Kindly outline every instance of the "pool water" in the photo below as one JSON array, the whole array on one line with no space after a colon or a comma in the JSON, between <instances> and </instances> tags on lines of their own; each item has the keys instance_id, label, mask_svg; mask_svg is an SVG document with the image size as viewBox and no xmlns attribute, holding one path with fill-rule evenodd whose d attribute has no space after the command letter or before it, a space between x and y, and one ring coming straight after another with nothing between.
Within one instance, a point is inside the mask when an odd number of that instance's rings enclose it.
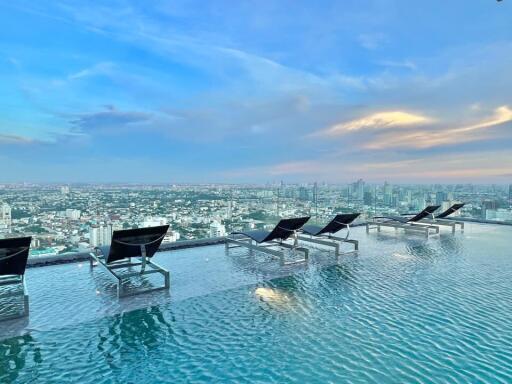
<instances>
[{"instance_id":1,"label":"pool water","mask_svg":"<svg viewBox=\"0 0 512 384\"><path fill-rule=\"evenodd\" d=\"M257 382L344 383L508 383L512 382L512 255L510 251L512 227L469 225L464 234L451 235L449 231L429 240L390 232L366 235L363 230L355 230L355 236L361 240L359 255L345 255L337 263L332 256L320 250L312 252L310 265L276 277L268 274L267 262L244 249L231 250L227 255L222 247L210 247L208 259L229 269L228 289L205 290L209 278L216 280L220 274L204 274L198 269L195 288L180 289L180 279L174 280L170 297L154 304L73 323L53 321L53 326L41 326L0 341L0 383L253 383Z\"/></svg>"}]
</instances>

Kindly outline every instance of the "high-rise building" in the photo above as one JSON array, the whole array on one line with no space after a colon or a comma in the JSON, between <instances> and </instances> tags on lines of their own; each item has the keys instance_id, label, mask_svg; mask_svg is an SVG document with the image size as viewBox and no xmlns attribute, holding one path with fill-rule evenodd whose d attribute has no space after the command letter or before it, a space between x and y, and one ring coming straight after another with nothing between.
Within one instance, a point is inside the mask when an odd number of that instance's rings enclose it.
<instances>
[{"instance_id":1,"label":"high-rise building","mask_svg":"<svg viewBox=\"0 0 512 384\"><path fill-rule=\"evenodd\" d=\"M89 242L91 247L95 247L99 246L110 245L113 231L113 227L112 224L102 224L100 225L91 225L89 232Z\"/></svg>"},{"instance_id":2,"label":"high-rise building","mask_svg":"<svg viewBox=\"0 0 512 384\"><path fill-rule=\"evenodd\" d=\"M487 211L494 211L497 209L497 205L495 200L486 200L482 201L482 213L481 211L482 217L483 219L487 219L488 215L487 216Z\"/></svg>"},{"instance_id":3,"label":"high-rise building","mask_svg":"<svg viewBox=\"0 0 512 384\"><path fill-rule=\"evenodd\" d=\"M215 219L210 225L209 229L209 233L210 237L222 237L226 235L226 231L225 226Z\"/></svg>"},{"instance_id":4,"label":"high-rise building","mask_svg":"<svg viewBox=\"0 0 512 384\"><path fill-rule=\"evenodd\" d=\"M390 206L392 203L392 197L393 189L392 185L385 182L384 185L384 204L388 206Z\"/></svg>"},{"instance_id":5,"label":"high-rise building","mask_svg":"<svg viewBox=\"0 0 512 384\"><path fill-rule=\"evenodd\" d=\"M228 202L227 211L227 218L230 220L232 220L233 214L233 201L231 198Z\"/></svg>"},{"instance_id":6,"label":"high-rise building","mask_svg":"<svg viewBox=\"0 0 512 384\"><path fill-rule=\"evenodd\" d=\"M162 242L165 243L170 243L178 241L180 238L180 233L176 231L169 230L165 236Z\"/></svg>"},{"instance_id":7,"label":"high-rise building","mask_svg":"<svg viewBox=\"0 0 512 384\"><path fill-rule=\"evenodd\" d=\"M158 226L167 225L168 221L165 217L161 217L149 216L144 219L144 220L141 225L141 227L151 227Z\"/></svg>"},{"instance_id":8,"label":"high-rise building","mask_svg":"<svg viewBox=\"0 0 512 384\"><path fill-rule=\"evenodd\" d=\"M442 191L437 191L436 194L436 205L442 205L443 202L447 200L447 196L446 192Z\"/></svg>"},{"instance_id":9,"label":"high-rise building","mask_svg":"<svg viewBox=\"0 0 512 384\"><path fill-rule=\"evenodd\" d=\"M316 202L318 201L318 186L317 182L315 182L313 188L313 202L317 203Z\"/></svg>"},{"instance_id":10,"label":"high-rise building","mask_svg":"<svg viewBox=\"0 0 512 384\"><path fill-rule=\"evenodd\" d=\"M76 209L66 209L65 213L67 218L71 219L72 220L77 220L79 219L81 215L81 211Z\"/></svg>"},{"instance_id":11,"label":"high-rise building","mask_svg":"<svg viewBox=\"0 0 512 384\"><path fill-rule=\"evenodd\" d=\"M11 207L6 203L0 203L0 231L10 233L11 229L12 220L11 211Z\"/></svg>"},{"instance_id":12,"label":"high-rise building","mask_svg":"<svg viewBox=\"0 0 512 384\"><path fill-rule=\"evenodd\" d=\"M353 191L355 196L354 197L358 200L363 200L364 196L364 188L365 184L363 180L361 179L358 180L358 181L353 184Z\"/></svg>"},{"instance_id":13,"label":"high-rise building","mask_svg":"<svg viewBox=\"0 0 512 384\"><path fill-rule=\"evenodd\" d=\"M368 191L364 192L364 200L363 198L364 205L370 206L374 204L374 200L373 195L371 191Z\"/></svg>"},{"instance_id":14,"label":"high-rise building","mask_svg":"<svg viewBox=\"0 0 512 384\"><path fill-rule=\"evenodd\" d=\"M66 195L69 194L70 190L69 186L62 186L60 189L62 195Z\"/></svg>"},{"instance_id":15,"label":"high-rise building","mask_svg":"<svg viewBox=\"0 0 512 384\"><path fill-rule=\"evenodd\" d=\"M300 187L299 188L299 200L306 201L310 200L309 199L309 192L307 188L303 186L302 186Z\"/></svg>"},{"instance_id":16,"label":"high-rise building","mask_svg":"<svg viewBox=\"0 0 512 384\"><path fill-rule=\"evenodd\" d=\"M511 206L512 204L512 184L510 184L508 190L508 199Z\"/></svg>"}]
</instances>

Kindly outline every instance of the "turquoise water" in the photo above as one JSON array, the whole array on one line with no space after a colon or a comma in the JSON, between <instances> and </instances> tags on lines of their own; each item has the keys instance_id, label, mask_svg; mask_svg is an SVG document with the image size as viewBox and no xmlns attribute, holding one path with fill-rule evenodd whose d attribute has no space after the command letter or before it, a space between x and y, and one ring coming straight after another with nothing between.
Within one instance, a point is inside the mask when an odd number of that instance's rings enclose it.
<instances>
[{"instance_id":1,"label":"turquoise water","mask_svg":"<svg viewBox=\"0 0 512 384\"><path fill-rule=\"evenodd\" d=\"M34 330L21 336L0 341L0 383L173 383L218 382L383 383L512 383L512 258L509 228L481 226L463 235L446 235L428 240L382 235L361 236L361 247L368 247L357 256L346 256L334 265L314 264L287 276L186 298L76 324L40 331ZM245 259L246 255L239 253L222 257Z\"/></svg>"}]
</instances>

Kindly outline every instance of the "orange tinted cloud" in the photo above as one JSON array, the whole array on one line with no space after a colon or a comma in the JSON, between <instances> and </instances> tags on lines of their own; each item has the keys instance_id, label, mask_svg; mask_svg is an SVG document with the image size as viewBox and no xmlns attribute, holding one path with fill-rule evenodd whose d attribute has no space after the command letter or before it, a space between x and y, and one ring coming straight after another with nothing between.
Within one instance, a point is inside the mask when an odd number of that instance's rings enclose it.
<instances>
[{"instance_id":1,"label":"orange tinted cloud","mask_svg":"<svg viewBox=\"0 0 512 384\"><path fill-rule=\"evenodd\" d=\"M433 119L425 116L410 113L402 111L386 111L369 115L358 119L334 125L322 131L316 133L317 136L338 136L352 132L356 132L362 130L379 130L400 127L407 127L421 125L433 122Z\"/></svg>"},{"instance_id":2,"label":"orange tinted cloud","mask_svg":"<svg viewBox=\"0 0 512 384\"><path fill-rule=\"evenodd\" d=\"M455 128L439 130L420 130L404 132L391 132L381 135L374 140L363 146L369 149L381 149L403 147L410 147L420 149L428 148L445 145L475 141L492 137L490 132L486 132L486 129L511 121L512 121L512 110L507 106L502 106L495 109L493 116L471 125Z\"/></svg>"}]
</instances>

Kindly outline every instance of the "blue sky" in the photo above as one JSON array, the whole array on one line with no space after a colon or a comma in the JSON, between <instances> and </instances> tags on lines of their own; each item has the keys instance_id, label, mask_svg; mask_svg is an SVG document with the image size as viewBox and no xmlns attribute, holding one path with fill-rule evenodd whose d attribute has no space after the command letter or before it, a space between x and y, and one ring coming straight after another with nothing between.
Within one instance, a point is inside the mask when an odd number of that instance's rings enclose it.
<instances>
[{"instance_id":1,"label":"blue sky","mask_svg":"<svg viewBox=\"0 0 512 384\"><path fill-rule=\"evenodd\" d=\"M474 0L403 1L399 0L289 1L101 1L26 1L0 3L0 164L0 182L223 182L312 181L345 182L362 177L369 181L511 183L512 171L512 1Z\"/></svg>"}]
</instances>

